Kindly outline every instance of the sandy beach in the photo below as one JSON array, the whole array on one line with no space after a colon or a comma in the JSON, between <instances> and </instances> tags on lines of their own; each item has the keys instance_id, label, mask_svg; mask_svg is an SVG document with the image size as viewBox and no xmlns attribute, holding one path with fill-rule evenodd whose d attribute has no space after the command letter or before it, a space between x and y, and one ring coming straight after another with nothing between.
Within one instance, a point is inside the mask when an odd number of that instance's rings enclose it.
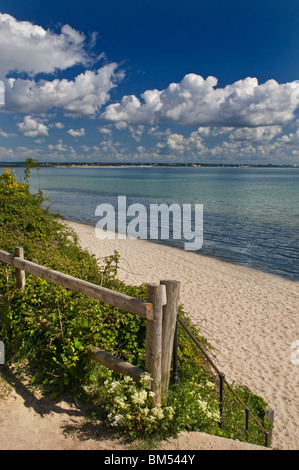
<instances>
[{"instance_id":1,"label":"sandy beach","mask_svg":"<svg viewBox=\"0 0 299 470\"><path fill-rule=\"evenodd\" d=\"M82 247L95 254L98 259L112 254L116 249L120 255L120 267L118 277L126 282L138 285L142 283L158 283L163 279L174 279L181 282L181 292L180 299L185 311L215 349L217 366L225 373L227 379L249 387L253 392L263 397L275 413L275 426L272 439L272 447L287 450L299 449L299 365L291 345L294 341L299 340L299 284L270 274L220 261L194 252L181 250L143 240L127 239L123 240L113 239L97 240L94 227L71 222L65 222L77 232Z\"/></svg>"}]
</instances>

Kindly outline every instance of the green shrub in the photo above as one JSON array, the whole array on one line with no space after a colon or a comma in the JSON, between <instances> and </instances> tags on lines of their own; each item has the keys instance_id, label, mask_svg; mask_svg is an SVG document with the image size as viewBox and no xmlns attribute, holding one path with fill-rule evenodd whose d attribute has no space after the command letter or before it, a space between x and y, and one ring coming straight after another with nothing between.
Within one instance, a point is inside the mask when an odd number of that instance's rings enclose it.
<instances>
[{"instance_id":1,"label":"green shrub","mask_svg":"<svg viewBox=\"0 0 299 470\"><path fill-rule=\"evenodd\" d=\"M145 369L145 320L138 317L78 293L68 290L27 274L25 291L21 292L15 289L15 270L0 262L0 303L1 313L0 336L6 347L7 364L21 362L27 366L27 373L30 380L52 396L65 392L91 400L100 416L110 425L133 437L172 434L182 430L208 432L232 437L219 429L219 391L210 369L194 344L183 329L179 328L179 346L178 355L181 386L171 383L168 396L162 407L151 408L151 393L146 390L144 384L137 385L129 378L120 376L87 358L86 352L88 345L93 344L141 368ZM28 186L17 182L14 173L7 169L0 178L0 249L13 253L15 246L23 246L26 259L42 265L141 299L146 299L146 286L129 286L117 279L119 256L116 252L99 263L95 257L80 247L76 233L61 222L58 215L51 214L42 193L31 195ZM242 397L259 416L263 415L266 404L248 391ZM228 423L236 430L244 418L228 399ZM208 350L210 346L181 311L181 316L198 339ZM51 331L43 331L40 321L45 318L51 325ZM28 184L31 168L37 165L32 160L28 165L25 180Z\"/></svg>"}]
</instances>

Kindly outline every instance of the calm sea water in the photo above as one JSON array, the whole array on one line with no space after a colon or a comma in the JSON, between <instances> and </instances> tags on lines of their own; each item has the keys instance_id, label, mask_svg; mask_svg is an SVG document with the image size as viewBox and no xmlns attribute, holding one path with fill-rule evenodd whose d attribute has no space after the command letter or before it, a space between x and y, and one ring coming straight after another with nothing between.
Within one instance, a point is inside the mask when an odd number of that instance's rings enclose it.
<instances>
[{"instance_id":1,"label":"calm sea water","mask_svg":"<svg viewBox=\"0 0 299 470\"><path fill-rule=\"evenodd\" d=\"M121 168L42 168L38 177L33 169L31 180L32 191L42 190L45 196L51 200L51 211L59 212L65 219L95 226L99 218L95 216L95 210L98 205L104 202L111 204L117 209L117 196L126 196L128 205L134 203L144 204L148 208L151 203L181 204L203 204L204 224L204 241L200 253L234 263L255 268L294 280L299 280L299 169L191 168L119 167ZM168 243L183 249L183 242L177 240L161 241L159 243ZM23 174L23 169L16 169L19 179Z\"/></svg>"}]
</instances>

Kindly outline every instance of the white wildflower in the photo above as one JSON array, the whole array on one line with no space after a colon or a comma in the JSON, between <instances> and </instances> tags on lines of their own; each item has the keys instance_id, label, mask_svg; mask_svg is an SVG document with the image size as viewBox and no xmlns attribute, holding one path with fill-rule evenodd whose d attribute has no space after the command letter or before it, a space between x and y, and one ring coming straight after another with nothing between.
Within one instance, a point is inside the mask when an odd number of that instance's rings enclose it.
<instances>
[{"instance_id":1,"label":"white wildflower","mask_svg":"<svg viewBox=\"0 0 299 470\"><path fill-rule=\"evenodd\" d=\"M144 390L143 390L139 392L135 392L132 396L132 401L136 404L144 404L147 398L147 392Z\"/></svg>"},{"instance_id":2,"label":"white wildflower","mask_svg":"<svg viewBox=\"0 0 299 470\"><path fill-rule=\"evenodd\" d=\"M128 399L125 397L115 397L115 403L121 407L122 408L127 408L128 405L124 401Z\"/></svg>"},{"instance_id":3,"label":"white wildflower","mask_svg":"<svg viewBox=\"0 0 299 470\"><path fill-rule=\"evenodd\" d=\"M149 408L147 408L147 407L143 409L142 412L144 416L147 416L148 415L150 411Z\"/></svg>"},{"instance_id":4,"label":"white wildflower","mask_svg":"<svg viewBox=\"0 0 299 470\"><path fill-rule=\"evenodd\" d=\"M141 378L140 383L145 386L151 381L153 380L149 374L147 373L143 373L145 374L142 374Z\"/></svg>"},{"instance_id":5,"label":"white wildflower","mask_svg":"<svg viewBox=\"0 0 299 470\"><path fill-rule=\"evenodd\" d=\"M156 419L155 416L154 417L151 413L147 418L147 420L149 423L153 423L155 420Z\"/></svg>"},{"instance_id":6,"label":"white wildflower","mask_svg":"<svg viewBox=\"0 0 299 470\"><path fill-rule=\"evenodd\" d=\"M162 409L160 409L162 408L157 406L157 407L152 408L151 412L153 416L159 419L163 419L164 418L164 414Z\"/></svg>"},{"instance_id":7,"label":"white wildflower","mask_svg":"<svg viewBox=\"0 0 299 470\"><path fill-rule=\"evenodd\" d=\"M121 424L124 418L122 415L118 414L119 415L115 415L114 420L111 424L111 425L115 427Z\"/></svg>"},{"instance_id":8,"label":"white wildflower","mask_svg":"<svg viewBox=\"0 0 299 470\"><path fill-rule=\"evenodd\" d=\"M206 383L206 386L210 388L214 388L215 386L215 384L213 382L209 381Z\"/></svg>"},{"instance_id":9,"label":"white wildflower","mask_svg":"<svg viewBox=\"0 0 299 470\"><path fill-rule=\"evenodd\" d=\"M113 393L118 389L120 388L121 384L119 382L115 381L114 381L110 384L110 388L108 389L108 393Z\"/></svg>"},{"instance_id":10,"label":"white wildflower","mask_svg":"<svg viewBox=\"0 0 299 470\"><path fill-rule=\"evenodd\" d=\"M133 382L133 379L129 376L125 376L123 380L124 380L125 383L129 383Z\"/></svg>"},{"instance_id":11,"label":"white wildflower","mask_svg":"<svg viewBox=\"0 0 299 470\"><path fill-rule=\"evenodd\" d=\"M207 411L208 407L208 403L204 401L200 400L197 400L199 406L204 412Z\"/></svg>"},{"instance_id":12,"label":"white wildflower","mask_svg":"<svg viewBox=\"0 0 299 470\"><path fill-rule=\"evenodd\" d=\"M164 411L165 411L166 414L167 412L167 416L169 420L172 420L175 413L175 412L174 408L169 406L170 407L166 407Z\"/></svg>"}]
</instances>

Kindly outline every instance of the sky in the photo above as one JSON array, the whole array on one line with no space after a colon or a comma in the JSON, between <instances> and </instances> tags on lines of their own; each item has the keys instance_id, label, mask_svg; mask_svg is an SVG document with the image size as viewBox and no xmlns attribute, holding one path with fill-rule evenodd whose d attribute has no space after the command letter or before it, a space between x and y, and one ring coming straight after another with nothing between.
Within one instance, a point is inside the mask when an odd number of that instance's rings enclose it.
<instances>
[{"instance_id":1,"label":"sky","mask_svg":"<svg viewBox=\"0 0 299 470\"><path fill-rule=\"evenodd\" d=\"M42 162L185 163L282 164L299 165L299 2L292 0L183 0L125 0L86 0L82 1L56 0L0 0L0 162L20 162L31 156Z\"/></svg>"}]
</instances>

